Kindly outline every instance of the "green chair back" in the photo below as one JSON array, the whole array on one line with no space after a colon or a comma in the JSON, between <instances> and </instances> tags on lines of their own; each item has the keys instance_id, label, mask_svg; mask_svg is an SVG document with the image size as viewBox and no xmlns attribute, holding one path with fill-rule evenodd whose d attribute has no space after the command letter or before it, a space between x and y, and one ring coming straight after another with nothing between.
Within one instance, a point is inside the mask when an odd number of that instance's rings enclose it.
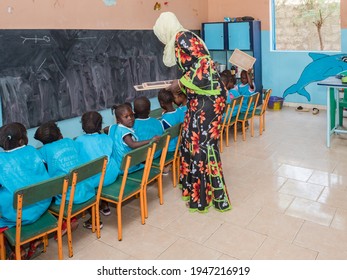
<instances>
[{"instance_id":1,"label":"green chair back","mask_svg":"<svg viewBox=\"0 0 347 280\"><path fill-rule=\"evenodd\" d=\"M71 174L75 173L74 172L78 174L77 179L77 183L89 178L100 173L101 173L102 168L104 163L105 157L107 160L107 156L103 156L98 158L81 165L71 170Z\"/></svg>"},{"instance_id":2,"label":"green chair back","mask_svg":"<svg viewBox=\"0 0 347 280\"><path fill-rule=\"evenodd\" d=\"M121 165L121 169L124 171L126 169L126 165L127 157L131 157L130 165L129 168L145 162L146 161L148 148L152 146L152 142L148 144L143 146L132 150L130 151L126 154L123 157Z\"/></svg>"}]
</instances>

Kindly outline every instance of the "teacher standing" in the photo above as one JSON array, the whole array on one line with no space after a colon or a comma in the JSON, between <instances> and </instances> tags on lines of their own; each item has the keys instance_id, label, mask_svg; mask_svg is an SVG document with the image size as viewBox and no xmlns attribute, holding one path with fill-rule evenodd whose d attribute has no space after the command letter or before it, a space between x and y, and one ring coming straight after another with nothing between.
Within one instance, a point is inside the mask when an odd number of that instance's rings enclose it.
<instances>
[{"instance_id":1,"label":"teacher standing","mask_svg":"<svg viewBox=\"0 0 347 280\"><path fill-rule=\"evenodd\" d=\"M188 201L187 205L191 212L207 212L209 207L213 205L218 211L225 211L231 209L231 205L229 199L223 175L218 144L222 115L225 109L226 91L216 70L214 63L204 42L194 33L184 29L174 14L170 12L164 12L158 18L153 28L155 34L165 46L163 60L164 64L169 67L176 65L182 70L183 74L179 80L175 80L169 88L174 94L182 90L187 96L187 112L185 116L182 133L180 180L182 187L182 198Z\"/></svg>"}]
</instances>

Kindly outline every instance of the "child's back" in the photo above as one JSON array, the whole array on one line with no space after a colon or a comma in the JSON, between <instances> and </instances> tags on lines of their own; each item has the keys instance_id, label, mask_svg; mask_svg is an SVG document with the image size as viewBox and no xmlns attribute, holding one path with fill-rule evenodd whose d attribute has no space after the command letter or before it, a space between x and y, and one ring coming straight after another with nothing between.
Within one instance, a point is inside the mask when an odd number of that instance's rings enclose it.
<instances>
[{"instance_id":1,"label":"child's back","mask_svg":"<svg viewBox=\"0 0 347 280\"><path fill-rule=\"evenodd\" d=\"M241 75L241 83L238 84L238 90L239 94L244 96L243 102L241 108L241 112L246 112L248 106L248 102L249 96L255 93L255 89L251 78L250 75L250 70L247 72L246 70L242 70ZM251 110L254 108L252 107L249 109Z\"/></svg>"},{"instance_id":2,"label":"child's back","mask_svg":"<svg viewBox=\"0 0 347 280\"><path fill-rule=\"evenodd\" d=\"M37 150L31 146L27 146L27 140L25 127L18 123L13 123L5 126L1 130L0 141L2 146L6 152L0 153L0 164L1 168L0 177L0 227L13 227L16 223L16 209L13 208L13 200L14 192L18 189L33 184L49 179L49 176L42 160ZM29 224L35 222L48 208L51 202L51 198L27 207L23 209L23 224ZM25 134L26 141L23 144L14 146L8 145L11 142L18 140L18 132Z\"/></svg>"},{"instance_id":3,"label":"child's back","mask_svg":"<svg viewBox=\"0 0 347 280\"><path fill-rule=\"evenodd\" d=\"M46 162L49 175L53 177L69 173L73 168L75 168L83 163L79 155L79 148L78 143L71 139L62 137L60 130L54 122L47 122L40 126L35 133L34 138L40 141L44 144L39 151L44 161ZM77 184L74 196L74 203L79 204L84 202L95 196L95 188L90 180L85 180ZM55 204L60 204L61 200L61 196L55 197ZM70 187L67 194L67 202L70 197Z\"/></svg>"},{"instance_id":4,"label":"child's back","mask_svg":"<svg viewBox=\"0 0 347 280\"><path fill-rule=\"evenodd\" d=\"M112 183L116 180L119 173L119 167L116 162L112 155L113 149L113 140L109 135L105 134L100 134L102 122L102 116L97 112L92 111L84 114L81 119L83 129L86 134L78 136L75 140L79 144L81 161L86 162L93 160L102 156L107 156L108 160L107 165L104 181L104 186L108 185ZM99 183L100 175L94 178L94 186L97 187Z\"/></svg>"},{"instance_id":5,"label":"child's back","mask_svg":"<svg viewBox=\"0 0 347 280\"><path fill-rule=\"evenodd\" d=\"M162 135L164 131L162 124L159 120L155 118L149 117L150 109L150 102L148 98L144 96L135 99L134 104L135 120L133 128L136 135L139 141L151 139L157 135ZM155 154L155 159L162 153L158 150Z\"/></svg>"}]
</instances>

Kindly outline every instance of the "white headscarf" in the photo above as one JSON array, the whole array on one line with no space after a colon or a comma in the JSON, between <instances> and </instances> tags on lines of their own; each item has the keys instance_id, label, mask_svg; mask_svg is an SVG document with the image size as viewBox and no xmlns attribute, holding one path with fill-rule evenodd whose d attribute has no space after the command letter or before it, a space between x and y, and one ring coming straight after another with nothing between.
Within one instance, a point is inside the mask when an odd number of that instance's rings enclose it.
<instances>
[{"instance_id":1,"label":"white headscarf","mask_svg":"<svg viewBox=\"0 0 347 280\"><path fill-rule=\"evenodd\" d=\"M162 12L156 21L155 26L154 24L153 30L155 34L162 43L165 44L163 59L163 63L168 67L172 67L172 66L176 65L175 48L175 37L178 32L183 31L187 31L180 23L175 15L171 12Z\"/></svg>"}]
</instances>

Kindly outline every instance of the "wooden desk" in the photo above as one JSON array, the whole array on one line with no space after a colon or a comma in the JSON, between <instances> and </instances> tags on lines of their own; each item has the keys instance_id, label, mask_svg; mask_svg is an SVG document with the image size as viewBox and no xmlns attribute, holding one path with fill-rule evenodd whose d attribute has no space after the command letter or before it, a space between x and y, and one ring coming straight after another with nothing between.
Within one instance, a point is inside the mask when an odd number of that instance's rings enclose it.
<instances>
[{"instance_id":1,"label":"wooden desk","mask_svg":"<svg viewBox=\"0 0 347 280\"><path fill-rule=\"evenodd\" d=\"M347 84L343 84L340 79L333 76L319 82L317 84L321 86L326 86L327 90L327 127L326 144L329 149L330 147L331 134L347 133L347 129L343 128L338 122L339 114L339 108L338 104L339 100L339 95L338 88L347 88Z\"/></svg>"}]
</instances>

